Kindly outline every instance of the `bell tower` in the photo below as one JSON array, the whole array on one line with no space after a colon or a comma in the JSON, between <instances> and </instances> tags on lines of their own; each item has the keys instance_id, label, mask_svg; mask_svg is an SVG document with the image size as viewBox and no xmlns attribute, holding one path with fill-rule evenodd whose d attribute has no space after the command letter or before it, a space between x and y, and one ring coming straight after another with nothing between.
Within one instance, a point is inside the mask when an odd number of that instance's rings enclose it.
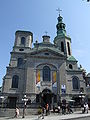
<instances>
[{"instance_id":1,"label":"bell tower","mask_svg":"<svg viewBox=\"0 0 90 120\"><path fill-rule=\"evenodd\" d=\"M21 48L22 49L25 48L23 49L28 48L32 48L33 37L33 33L29 31L23 31L19 30L15 32L15 38L14 49L20 48L19 49Z\"/></svg>"},{"instance_id":2,"label":"bell tower","mask_svg":"<svg viewBox=\"0 0 90 120\"><path fill-rule=\"evenodd\" d=\"M62 19L63 19L61 15L60 16L60 12L58 17L58 19L57 17L58 22L56 26L57 30L57 35L54 39L54 43L56 47L58 47L59 50L65 54L63 55L70 56L72 54L71 51L71 39L66 33L66 28L65 30L66 25L63 23Z\"/></svg>"}]
</instances>

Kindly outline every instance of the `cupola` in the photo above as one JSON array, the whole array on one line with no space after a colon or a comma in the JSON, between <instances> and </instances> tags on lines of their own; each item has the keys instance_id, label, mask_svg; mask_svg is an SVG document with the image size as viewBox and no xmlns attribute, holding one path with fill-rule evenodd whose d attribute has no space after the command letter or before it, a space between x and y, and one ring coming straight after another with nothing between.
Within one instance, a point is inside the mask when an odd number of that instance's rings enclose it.
<instances>
[{"instance_id":1,"label":"cupola","mask_svg":"<svg viewBox=\"0 0 90 120\"><path fill-rule=\"evenodd\" d=\"M44 35L43 37L42 35L43 41L43 42L48 43L46 42L50 42L50 36Z\"/></svg>"},{"instance_id":2,"label":"cupola","mask_svg":"<svg viewBox=\"0 0 90 120\"><path fill-rule=\"evenodd\" d=\"M61 34L66 34L66 30L65 29L66 25L63 23L62 19L63 19L60 15L60 13L58 19L57 17L58 21L58 22L56 26L57 30L57 36Z\"/></svg>"}]
</instances>

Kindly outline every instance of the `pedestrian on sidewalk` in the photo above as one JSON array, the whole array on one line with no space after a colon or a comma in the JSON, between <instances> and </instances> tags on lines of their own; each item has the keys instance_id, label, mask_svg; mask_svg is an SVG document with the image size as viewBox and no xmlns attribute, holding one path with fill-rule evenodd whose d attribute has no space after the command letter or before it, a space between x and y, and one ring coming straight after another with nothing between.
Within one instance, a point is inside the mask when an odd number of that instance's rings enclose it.
<instances>
[{"instance_id":1,"label":"pedestrian on sidewalk","mask_svg":"<svg viewBox=\"0 0 90 120\"><path fill-rule=\"evenodd\" d=\"M60 105L58 105L58 113L60 113Z\"/></svg>"},{"instance_id":2,"label":"pedestrian on sidewalk","mask_svg":"<svg viewBox=\"0 0 90 120\"><path fill-rule=\"evenodd\" d=\"M66 100L64 98L62 101L62 114L64 114L65 116L66 112Z\"/></svg>"},{"instance_id":3,"label":"pedestrian on sidewalk","mask_svg":"<svg viewBox=\"0 0 90 120\"><path fill-rule=\"evenodd\" d=\"M85 108L86 106L86 113L88 113L88 108L89 110L88 104L87 102Z\"/></svg>"},{"instance_id":4,"label":"pedestrian on sidewalk","mask_svg":"<svg viewBox=\"0 0 90 120\"><path fill-rule=\"evenodd\" d=\"M81 104L81 107L82 113L85 113L86 109L86 104L84 103L85 104Z\"/></svg>"},{"instance_id":5,"label":"pedestrian on sidewalk","mask_svg":"<svg viewBox=\"0 0 90 120\"><path fill-rule=\"evenodd\" d=\"M16 107L15 112L15 117L18 118L19 116L19 109L20 108Z\"/></svg>"},{"instance_id":6,"label":"pedestrian on sidewalk","mask_svg":"<svg viewBox=\"0 0 90 120\"><path fill-rule=\"evenodd\" d=\"M46 117L49 113L49 104L47 102L46 107Z\"/></svg>"},{"instance_id":7,"label":"pedestrian on sidewalk","mask_svg":"<svg viewBox=\"0 0 90 120\"><path fill-rule=\"evenodd\" d=\"M73 113L73 109L72 111L71 106L68 102L67 107L67 113L70 113L68 114Z\"/></svg>"}]
</instances>

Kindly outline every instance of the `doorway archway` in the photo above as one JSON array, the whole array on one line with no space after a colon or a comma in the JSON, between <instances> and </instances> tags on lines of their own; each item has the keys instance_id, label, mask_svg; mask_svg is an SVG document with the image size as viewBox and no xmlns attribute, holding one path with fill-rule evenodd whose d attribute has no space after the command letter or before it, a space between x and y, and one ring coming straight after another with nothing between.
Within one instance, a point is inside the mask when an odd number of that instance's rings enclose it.
<instances>
[{"instance_id":1,"label":"doorway archway","mask_svg":"<svg viewBox=\"0 0 90 120\"><path fill-rule=\"evenodd\" d=\"M41 94L41 102L42 106L46 106L44 105L49 104L50 107L52 103L52 99L53 95L52 91L48 89L44 89Z\"/></svg>"}]
</instances>

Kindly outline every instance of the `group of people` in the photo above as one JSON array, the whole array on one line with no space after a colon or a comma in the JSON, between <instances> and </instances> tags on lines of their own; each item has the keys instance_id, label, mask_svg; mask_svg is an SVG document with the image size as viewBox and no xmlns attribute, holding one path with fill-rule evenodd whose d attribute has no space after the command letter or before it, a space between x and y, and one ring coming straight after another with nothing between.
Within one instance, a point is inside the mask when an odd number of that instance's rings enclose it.
<instances>
[{"instance_id":1,"label":"group of people","mask_svg":"<svg viewBox=\"0 0 90 120\"><path fill-rule=\"evenodd\" d=\"M73 113L73 109L72 111L70 104L65 105L67 104L61 104L63 105L59 105L57 106L59 107L55 108L55 106L53 106L53 112L55 112L55 109L58 109L57 110L57 111L59 114L61 110L63 115L64 114L69 113L67 114Z\"/></svg>"},{"instance_id":2,"label":"group of people","mask_svg":"<svg viewBox=\"0 0 90 120\"><path fill-rule=\"evenodd\" d=\"M62 103L62 105L58 105L57 109L59 114L62 108L62 114L71 113L73 113L73 109L72 111L71 107L69 103L68 104ZM44 120L44 114L46 114L46 116L50 114L50 107L48 103L43 107L42 108L42 117ZM88 108L89 110L88 103L85 103L81 105L82 113L86 113L84 112L88 113ZM19 109L20 108L16 107L15 112L15 117L17 118L19 115ZM53 106L53 112L55 112L55 106Z\"/></svg>"},{"instance_id":3,"label":"group of people","mask_svg":"<svg viewBox=\"0 0 90 120\"><path fill-rule=\"evenodd\" d=\"M82 113L86 113L84 112L88 113L88 109L89 109L88 103L85 103L81 105Z\"/></svg>"}]
</instances>

